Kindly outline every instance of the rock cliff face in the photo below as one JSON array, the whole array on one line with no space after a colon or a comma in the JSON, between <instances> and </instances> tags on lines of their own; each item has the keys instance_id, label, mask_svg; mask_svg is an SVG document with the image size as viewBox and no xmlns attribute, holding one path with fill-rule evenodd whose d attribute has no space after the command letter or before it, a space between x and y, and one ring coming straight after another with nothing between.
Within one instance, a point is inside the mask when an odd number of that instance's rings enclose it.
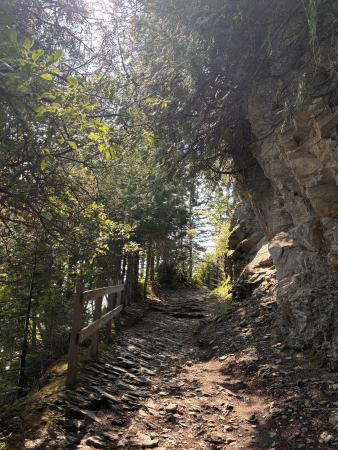
<instances>
[{"instance_id":1,"label":"rock cliff face","mask_svg":"<svg viewBox=\"0 0 338 450\"><path fill-rule=\"evenodd\" d=\"M232 262L233 299L240 300L249 296L253 297L265 295L275 284L275 270L268 247L268 242L257 221L252 208L249 204L243 201L237 206L231 226L232 229L228 244L230 249L228 256Z\"/></svg>"},{"instance_id":2,"label":"rock cliff face","mask_svg":"<svg viewBox=\"0 0 338 450\"><path fill-rule=\"evenodd\" d=\"M338 146L337 138L338 124L338 105L330 103L327 96L319 97L303 105L286 127L285 123L274 126L272 107L267 86L257 87L249 102L247 117L256 140L256 145L247 152L245 163L250 170L238 178L238 189L243 202L241 222L247 225L234 227L230 242L234 248L235 280L250 257L256 255L259 248L267 244L276 272L278 305L279 303L278 324L290 346L299 349L309 349L334 367L338 366ZM246 262L240 249L245 239L251 242ZM254 212L259 227L250 214L250 210ZM260 233L264 232L265 241ZM250 278L246 270L246 279Z\"/></svg>"}]
</instances>

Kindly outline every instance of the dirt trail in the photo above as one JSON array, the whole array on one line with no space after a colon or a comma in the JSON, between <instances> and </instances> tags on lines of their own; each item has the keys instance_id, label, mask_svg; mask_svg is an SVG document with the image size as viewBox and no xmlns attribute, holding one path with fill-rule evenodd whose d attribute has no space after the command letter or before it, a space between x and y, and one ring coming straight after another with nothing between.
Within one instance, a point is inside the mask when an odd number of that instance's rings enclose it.
<instances>
[{"instance_id":1,"label":"dirt trail","mask_svg":"<svg viewBox=\"0 0 338 450\"><path fill-rule=\"evenodd\" d=\"M80 384L74 392L67 391L50 406L59 417L57 431L46 437L26 440L26 448L67 449L116 449L155 448L159 450L234 449L312 449L338 447L336 429L338 423L337 408L338 385L336 376L311 367L303 356L289 353L270 333L276 304L269 298L254 304L249 302L221 317L217 300L210 300L206 294L196 290L185 290L179 292L163 294L160 300L151 302L151 308L142 320L124 330L112 351L103 353L96 363L89 365L82 371Z\"/></svg>"}]
</instances>

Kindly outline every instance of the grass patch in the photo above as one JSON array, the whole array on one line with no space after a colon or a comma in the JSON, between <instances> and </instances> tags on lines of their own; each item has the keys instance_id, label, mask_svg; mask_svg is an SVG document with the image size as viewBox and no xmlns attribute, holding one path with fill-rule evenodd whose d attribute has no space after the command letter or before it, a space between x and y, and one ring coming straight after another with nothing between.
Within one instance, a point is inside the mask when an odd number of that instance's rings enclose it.
<instances>
[{"instance_id":1,"label":"grass patch","mask_svg":"<svg viewBox=\"0 0 338 450\"><path fill-rule=\"evenodd\" d=\"M14 401L12 405L1 412L0 418L5 432L7 436L1 444L0 449L12 450L20 448L24 448L23 435L22 430L26 430L29 432L39 429L39 434L46 435L48 431L57 427L55 412L48 408L51 404L65 388L65 377L67 369L67 362L65 356L51 365L33 390L24 397Z\"/></svg>"},{"instance_id":2,"label":"grass patch","mask_svg":"<svg viewBox=\"0 0 338 450\"><path fill-rule=\"evenodd\" d=\"M232 301L232 288L229 277L227 277L222 283L219 287L215 288L212 292L218 296L223 300L226 302L228 302Z\"/></svg>"}]
</instances>

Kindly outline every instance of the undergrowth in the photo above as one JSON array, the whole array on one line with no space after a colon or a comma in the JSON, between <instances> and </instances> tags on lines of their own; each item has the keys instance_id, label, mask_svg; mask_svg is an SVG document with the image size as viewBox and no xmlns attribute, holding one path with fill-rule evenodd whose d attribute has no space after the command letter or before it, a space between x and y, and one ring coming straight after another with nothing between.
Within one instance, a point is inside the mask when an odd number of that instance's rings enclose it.
<instances>
[{"instance_id":1,"label":"undergrowth","mask_svg":"<svg viewBox=\"0 0 338 450\"><path fill-rule=\"evenodd\" d=\"M221 285L213 290L212 292L219 296L220 298L226 302L230 302L232 299L232 287L229 276L227 276L223 281Z\"/></svg>"}]
</instances>

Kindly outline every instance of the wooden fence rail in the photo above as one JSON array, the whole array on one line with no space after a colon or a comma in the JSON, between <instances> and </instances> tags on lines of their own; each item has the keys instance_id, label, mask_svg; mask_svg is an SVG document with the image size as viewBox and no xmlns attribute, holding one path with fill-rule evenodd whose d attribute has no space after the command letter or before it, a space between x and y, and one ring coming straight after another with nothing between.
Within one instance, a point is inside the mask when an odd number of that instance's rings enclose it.
<instances>
[{"instance_id":1,"label":"wooden fence rail","mask_svg":"<svg viewBox=\"0 0 338 450\"><path fill-rule=\"evenodd\" d=\"M85 291L82 283L78 283L75 293L73 318L68 357L68 367L66 381L66 386L73 387L77 380L77 376L80 352L80 344L91 336L91 342L90 355L95 358L98 354L98 343L99 337L98 332L103 326L107 326L109 333L111 333L112 319L118 316L123 309L122 298L122 293L125 289L123 284L114 285ZM94 321L83 328L83 321L84 311L87 301L95 300L94 315ZM102 315L102 305L104 297L112 294L117 294L117 300L115 305L110 301L108 301L108 308L114 308Z\"/></svg>"}]
</instances>

